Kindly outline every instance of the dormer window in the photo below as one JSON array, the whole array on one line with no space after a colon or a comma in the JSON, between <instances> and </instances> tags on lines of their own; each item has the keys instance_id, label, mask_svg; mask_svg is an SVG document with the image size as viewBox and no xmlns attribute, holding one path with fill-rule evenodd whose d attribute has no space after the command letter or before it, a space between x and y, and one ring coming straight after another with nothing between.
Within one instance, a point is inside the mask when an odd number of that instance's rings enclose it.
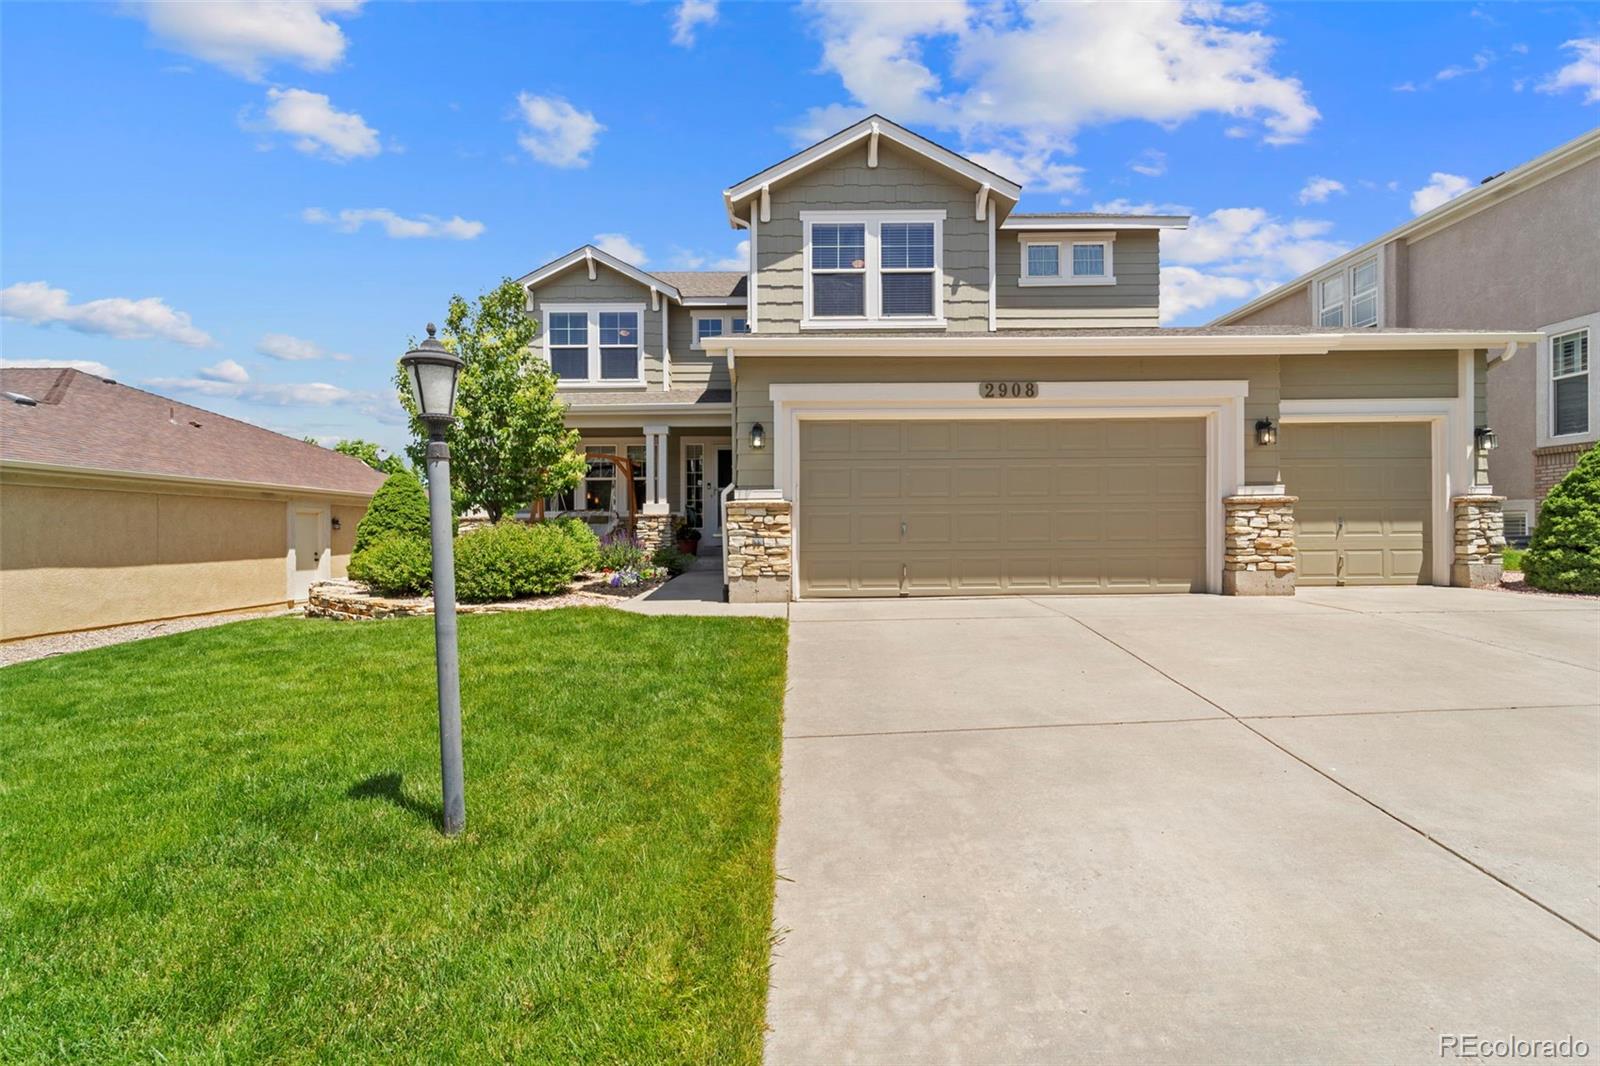
<instances>
[{"instance_id":1,"label":"dormer window","mask_svg":"<svg viewBox=\"0 0 1600 1066\"><path fill-rule=\"evenodd\" d=\"M944 326L941 289L943 212L886 211L882 212L803 212L805 281L803 328L883 328Z\"/></svg>"},{"instance_id":2,"label":"dormer window","mask_svg":"<svg viewBox=\"0 0 1600 1066\"><path fill-rule=\"evenodd\" d=\"M1316 323L1323 328L1361 328L1377 326L1380 314L1379 305L1380 271L1377 256L1372 256L1352 264L1348 264L1317 279L1312 288L1316 303Z\"/></svg>"},{"instance_id":3,"label":"dormer window","mask_svg":"<svg viewBox=\"0 0 1600 1066\"><path fill-rule=\"evenodd\" d=\"M1022 237L1022 272L1017 283L1024 286L1115 285L1113 269L1114 234L1030 235Z\"/></svg>"}]
</instances>

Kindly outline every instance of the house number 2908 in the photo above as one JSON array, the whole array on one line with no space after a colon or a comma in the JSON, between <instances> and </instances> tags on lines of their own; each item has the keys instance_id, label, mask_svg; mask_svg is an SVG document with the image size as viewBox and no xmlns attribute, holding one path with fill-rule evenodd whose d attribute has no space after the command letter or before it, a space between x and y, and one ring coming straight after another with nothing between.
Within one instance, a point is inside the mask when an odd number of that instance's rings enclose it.
<instances>
[{"instance_id":1,"label":"house number 2908","mask_svg":"<svg viewBox=\"0 0 1600 1066\"><path fill-rule=\"evenodd\" d=\"M1020 398L1036 398L1039 394L1039 383L1032 381L991 381L979 383L980 398L991 399Z\"/></svg>"}]
</instances>

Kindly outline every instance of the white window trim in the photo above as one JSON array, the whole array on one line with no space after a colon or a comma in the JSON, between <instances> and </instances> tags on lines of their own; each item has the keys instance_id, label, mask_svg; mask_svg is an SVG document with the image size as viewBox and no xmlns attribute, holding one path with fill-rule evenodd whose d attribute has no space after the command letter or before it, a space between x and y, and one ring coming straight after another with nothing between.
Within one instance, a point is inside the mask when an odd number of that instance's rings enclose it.
<instances>
[{"instance_id":1,"label":"white window trim","mask_svg":"<svg viewBox=\"0 0 1600 1066\"><path fill-rule=\"evenodd\" d=\"M1537 346L1536 419L1537 447L1547 447L1586 442L1600 438L1600 373L1596 372L1596 351L1600 336L1600 310L1590 314L1541 327L1542 337ZM1584 432L1554 435L1554 392L1552 374L1552 341L1554 337L1586 329L1588 333L1589 359L1589 392L1588 429Z\"/></svg>"},{"instance_id":2,"label":"white window trim","mask_svg":"<svg viewBox=\"0 0 1600 1066\"><path fill-rule=\"evenodd\" d=\"M832 211L802 212L800 216L803 227L803 310L801 329L887 329L942 328L946 325L943 306L944 279L943 234L946 212L942 210L914 211ZM881 316L881 261L879 237L882 222L931 222L934 228L934 255L933 278L934 314L930 317ZM832 224L859 223L865 226L864 316L814 318L812 311L812 228L814 224Z\"/></svg>"},{"instance_id":3,"label":"white window trim","mask_svg":"<svg viewBox=\"0 0 1600 1066\"><path fill-rule=\"evenodd\" d=\"M750 332L749 325L752 318L744 307L721 313L691 311L691 341L690 346L692 350L701 351L705 350L700 338L698 323L703 320L718 320L722 322L722 338L746 335ZM732 326L735 319L745 319L747 326L746 334L736 334Z\"/></svg>"},{"instance_id":4,"label":"white window trim","mask_svg":"<svg viewBox=\"0 0 1600 1066\"><path fill-rule=\"evenodd\" d=\"M1090 232L1050 235L1029 232L1019 236L1020 252L1019 274L1017 284L1021 287L1107 286L1116 284L1114 261L1115 232ZM1073 245L1100 244L1104 249L1105 273L1098 275L1073 275ZM1029 249L1033 246L1055 246L1058 250L1058 264L1062 274L1035 276L1028 273Z\"/></svg>"},{"instance_id":5,"label":"white window trim","mask_svg":"<svg viewBox=\"0 0 1600 1066\"><path fill-rule=\"evenodd\" d=\"M1383 325L1384 317L1384 273L1383 254L1375 253L1316 276L1311 283L1312 324L1319 328L1347 330L1377 328ZM1354 271L1370 262L1375 266L1375 320L1366 326L1352 325L1354 300ZM1325 308L1321 299L1323 283L1335 277L1343 277L1344 295L1341 304L1343 317L1340 325L1321 327L1322 315Z\"/></svg>"},{"instance_id":6,"label":"white window trim","mask_svg":"<svg viewBox=\"0 0 1600 1066\"><path fill-rule=\"evenodd\" d=\"M580 445L587 459L591 448L612 448L612 454L626 458L628 447L644 448L647 474L645 492L639 499L640 514L644 512L650 489L649 481L653 474L648 437L628 437L582 438ZM617 485L625 480L620 469L614 465L612 512L592 510L579 506L569 510L550 508L548 503L556 497L546 498L547 516L569 516L587 520L588 517L612 513L618 511ZM588 476L586 465L584 474L572 488L575 505L586 501Z\"/></svg>"},{"instance_id":7,"label":"white window trim","mask_svg":"<svg viewBox=\"0 0 1600 1066\"><path fill-rule=\"evenodd\" d=\"M558 379L558 389L625 389L646 387L645 364L647 355L644 343L647 330L646 308L644 304L588 302L584 303L552 303L539 305L540 349L547 364L551 362L549 320L551 313L585 313L588 317L587 337L588 343L588 377L581 379ZM601 378L599 317L600 312L633 312L638 315L637 346L637 376L633 378Z\"/></svg>"}]
</instances>

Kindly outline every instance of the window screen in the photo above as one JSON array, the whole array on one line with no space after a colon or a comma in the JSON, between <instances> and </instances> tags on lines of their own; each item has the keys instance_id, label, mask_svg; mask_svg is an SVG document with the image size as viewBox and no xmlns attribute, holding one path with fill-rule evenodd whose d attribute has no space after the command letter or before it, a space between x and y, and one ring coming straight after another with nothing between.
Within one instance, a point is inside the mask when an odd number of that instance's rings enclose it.
<instances>
[{"instance_id":1,"label":"window screen","mask_svg":"<svg viewBox=\"0 0 1600 1066\"><path fill-rule=\"evenodd\" d=\"M1101 244L1074 244L1072 250L1074 276L1105 276L1105 246Z\"/></svg>"},{"instance_id":2,"label":"window screen","mask_svg":"<svg viewBox=\"0 0 1600 1066\"><path fill-rule=\"evenodd\" d=\"M1052 244L1034 244L1027 247L1027 274L1032 277L1058 277L1060 273L1060 246Z\"/></svg>"}]
</instances>

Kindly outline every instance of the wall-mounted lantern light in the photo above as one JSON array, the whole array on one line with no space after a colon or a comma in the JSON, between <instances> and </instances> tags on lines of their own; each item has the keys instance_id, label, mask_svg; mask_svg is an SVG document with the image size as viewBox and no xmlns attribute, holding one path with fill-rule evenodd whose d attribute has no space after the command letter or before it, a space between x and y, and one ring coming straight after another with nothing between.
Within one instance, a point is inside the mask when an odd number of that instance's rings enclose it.
<instances>
[{"instance_id":1,"label":"wall-mounted lantern light","mask_svg":"<svg viewBox=\"0 0 1600 1066\"><path fill-rule=\"evenodd\" d=\"M341 529L341 519L337 516L331 516L331 528L336 531Z\"/></svg>"},{"instance_id":2,"label":"wall-mounted lantern light","mask_svg":"<svg viewBox=\"0 0 1600 1066\"><path fill-rule=\"evenodd\" d=\"M1277 428L1271 419L1260 419L1255 424L1255 437L1258 445L1265 446L1276 444L1278 433Z\"/></svg>"},{"instance_id":3,"label":"wall-mounted lantern light","mask_svg":"<svg viewBox=\"0 0 1600 1066\"><path fill-rule=\"evenodd\" d=\"M763 449L765 445L765 432L762 423L757 423L752 426L750 433L750 442L752 449L757 450Z\"/></svg>"},{"instance_id":4,"label":"wall-mounted lantern light","mask_svg":"<svg viewBox=\"0 0 1600 1066\"><path fill-rule=\"evenodd\" d=\"M1486 453L1495 449L1498 443L1495 431L1488 427L1478 427L1475 431L1475 441L1478 451Z\"/></svg>"}]
</instances>

